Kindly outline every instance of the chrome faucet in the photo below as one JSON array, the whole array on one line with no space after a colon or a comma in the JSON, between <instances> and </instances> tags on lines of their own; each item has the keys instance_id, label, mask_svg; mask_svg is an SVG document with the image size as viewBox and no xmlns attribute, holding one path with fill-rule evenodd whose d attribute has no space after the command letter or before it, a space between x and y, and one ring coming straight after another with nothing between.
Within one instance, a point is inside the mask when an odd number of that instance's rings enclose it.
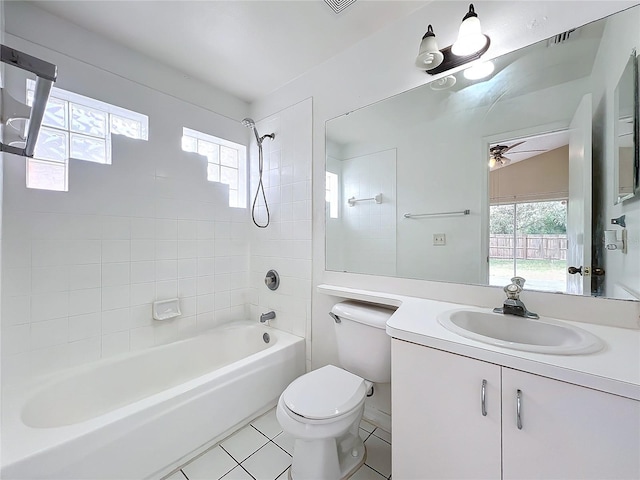
<instances>
[{"instance_id":1,"label":"chrome faucet","mask_svg":"<svg viewBox=\"0 0 640 480\"><path fill-rule=\"evenodd\" d=\"M503 304L503 308L494 308L492 312L519 316L531 319L538 319L540 315L529 311L519 297L520 294L523 290L525 279L521 277L513 277L511 280L511 284L505 286L503 289L507 296Z\"/></svg>"},{"instance_id":2,"label":"chrome faucet","mask_svg":"<svg viewBox=\"0 0 640 480\"><path fill-rule=\"evenodd\" d=\"M260 317L260 322L263 323L268 323L268 321L276 318L276 315L274 311L269 311L269 312L261 314Z\"/></svg>"}]
</instances>

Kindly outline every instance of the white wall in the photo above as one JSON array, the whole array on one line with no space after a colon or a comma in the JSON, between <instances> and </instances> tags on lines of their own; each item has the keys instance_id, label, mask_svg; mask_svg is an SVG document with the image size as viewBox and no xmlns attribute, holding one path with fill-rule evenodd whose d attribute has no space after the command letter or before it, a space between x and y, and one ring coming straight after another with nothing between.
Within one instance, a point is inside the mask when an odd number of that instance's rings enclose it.
<instances>
[{"instance_id":1,"label":"white wall","mask_svg":"<svg viewBox=\"0 0 640 480\"><path fill-rule=\"evenodd\" d=\"M327 251L338 250L338 256L344 262L336 269L343 271L392 275L396 275L396 207L397 203L396 182L396 149L392 149L346 159L342 161L340 182L341 232L337 245L327 244ZM357 199L373 198L381 193L382 197L381 204L371 200L357 202L350 207L347 200L353 197Z\"/></svg>"},{"instance_id":2,"label":"white wall","mask_svg":"<svg viewBox=\"0 0 640 480\"><path fill-rule=\"evenodd\" d=\"M312 99L308 98L257 123L259 134L275 133L275 140L265 139L263 143L264 160L263 181L271 218L269 226L263 229L250 225L251 254L250 259L251 319L257 321L260 314L273 310L276 314L276 319L269 322L272 326L303 337L310 331L311 309L311 140ZM251 204L254 199L258 182L258 149L256 143L251 142ZM280 275L280 287L274 291L269 290L264 283L266 272L274 268ZM259 194L256 215L259 224L265 224L266 219L263 199ZM310 341L308 335L307 359L310 368Z\"/></svg>"},{"instance_id":3,"label":"white wall","mask_svg":"<svg viewBox=\"0 0 640 480\"><path fill-rule=\"evenodd\" d=\"M92 34L21 3L7 5L7 44L56 64L60 73L55 86L149 115L149 142L114 136L112 166L71 160L68 193L26 189L24 158L9 155L4 163L3 226L4 231L2 277L5 288L2 292L2 366L5 385L50 371L189 336L225 321L248 318L249 289L249 210L229 208L227 186L206 181L206 158L180 150L183 126L247 145L249 132L238 122L108 70L111 56L99 56L116 48L123 63L149 64L149 60L114 46ZM162 323L151 319L151 301L179 296L183 317ZM78 44L95 46L90 60L95 66L75 57L67 41L71 35ZM224 102L234 117L243 118L247 106L230 97ZM173 86L186 93L193 85L186 81ZM47 48L19 38L32 35ZM24 92L14 92L15 98L24 98Z\"/></svg>"},{"instance_id":4,"label":"white wall","mask_svg":"<svg viewBox=\"0 0 640 480\"><path fill-rule=\"evenodd\" d=\"M639 196L614 206L615 184L614 151L615 147L613 125L615 121L614 106L614 90L625 67L633 48L640 52L640 12L636 8L633 15L618 19L607 24L595 63L593 79L594 85L594 125L600 136L598 144L604 146L600 149L594 149L594 162L601 167L602 193L600 209L603 213L597 226L599 233L607 229L617 230L620 238L621 228L610 224L610 220L625 214L627 221L628 251L625 255L619 251L601 250L603 266L606 270L604 295L619 298L640 299L640 273L637 268L640 263L640 200Z\"/></svg>"},{"instance_id":5,"label":"white wall","mask_svg":"<svg viewBox=\"0 0 640 480\"><path fill-rule=\"evenodd\" d=\"M263 118L308 96L314 96L313 163L313 287L324 282L351 287L393 292L491 306L502 301L502 291L488 287L459 285L376 276L329 272L325 270L324 222L325 122L339 115L422 84L431 79L413 66L419 42L427 24L436 26L440 45L450 45L455 38L460 19L467 6L458 2L439 1L428 5L324 63L251 106L255 118ZM483 28L493 41L488 56L497 56L583 24L636 3L604 1L584 2L577 9L575 2L488 2L482 1L473 3L483 23ZM628 323L640 326L640 307L632 303L530 292L527 305L534 310L564 318L581 318L596 322L613 317L624 318ZM314 368L337 361L336 345L332 326L326 313L338 299L314 292L312 326ZM367 400L381 410L390 412L390 399L384 395Z\"/></svg>"}]
</instances>

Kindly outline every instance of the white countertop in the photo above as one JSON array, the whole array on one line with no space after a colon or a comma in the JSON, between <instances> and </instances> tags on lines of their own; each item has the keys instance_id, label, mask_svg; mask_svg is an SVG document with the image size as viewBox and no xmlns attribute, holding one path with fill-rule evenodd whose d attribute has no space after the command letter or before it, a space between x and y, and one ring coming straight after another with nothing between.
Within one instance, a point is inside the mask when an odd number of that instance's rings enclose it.
<instances>
[{"instance_id":1,"label":"white countertop","mask_svg":"<svg viewBox=\"0 0 640 480\"><path fill-rule=\"evenodd\" d=\"M398 307L387 323L386 331L391 337L508 367L634 399L640 400L640 330L636 330L562 320L562 322L581 328L599 337L605 345L599 352L581 355L554 355L512 350L461 337L442 326L436 319L439 314L448 310L466 308L482 311L488 310L480 307L443 302L420 298L327 285L318 285L318 292L328 295Z\"/></svg>"}]
</instances>

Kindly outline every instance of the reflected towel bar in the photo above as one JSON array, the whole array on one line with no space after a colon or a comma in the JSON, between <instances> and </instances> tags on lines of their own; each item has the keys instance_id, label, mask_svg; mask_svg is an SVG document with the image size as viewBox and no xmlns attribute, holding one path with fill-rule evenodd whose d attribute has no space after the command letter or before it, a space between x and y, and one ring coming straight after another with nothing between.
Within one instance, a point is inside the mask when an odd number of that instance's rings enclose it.
<instances>
[{"instance_id":1,"label":"reflected towel bar","mask_svg":"<svg viewBox=\"0 0 640 480\"><path fill-rule=\"evenodd\" d=\"M467 209L466 210L460 211L449 212L433 213L417 214L405 213L404 218L426 217L441 216L450 216L469 215L471 210Z\"/></svg>"},{"instance_id":2,"label":"reflected towel bar","mask_svg":"<svg viewBox=\"0 0 640 480\"><path fill-rule=\"evenodd\" d=\"M381 204L382 202L382 194L380 193L374 197L361 199L357 199L354 197L349 198L347 201L349 205L349 206L353 207L358 202L373 200L375 200L376 205L377 204Z\"/></svg>"}]
</instances>

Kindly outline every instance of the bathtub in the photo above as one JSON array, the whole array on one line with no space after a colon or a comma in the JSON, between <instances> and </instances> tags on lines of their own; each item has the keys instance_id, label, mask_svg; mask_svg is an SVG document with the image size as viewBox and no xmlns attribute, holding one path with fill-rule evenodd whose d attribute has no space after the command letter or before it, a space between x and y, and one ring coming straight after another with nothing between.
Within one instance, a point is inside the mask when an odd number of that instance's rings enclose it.
<instances>
[{"instance_id":1,"label":"bathtub","mask_svg":"<svg viewBox=\"0 0 640 480\"><path fill-rule=\"evenodd\" d=\"M192 454L197 453L235 427L276 404L280 394L292 380L304 373L305 364L304 339L258 324L236 323L217 328L193 338L97 362L52 376L34 386L3 392L2 417L2 479L132 479L159 478ZM269 336L268 344L262 337Z\"/></svg>"}]
</instances>

